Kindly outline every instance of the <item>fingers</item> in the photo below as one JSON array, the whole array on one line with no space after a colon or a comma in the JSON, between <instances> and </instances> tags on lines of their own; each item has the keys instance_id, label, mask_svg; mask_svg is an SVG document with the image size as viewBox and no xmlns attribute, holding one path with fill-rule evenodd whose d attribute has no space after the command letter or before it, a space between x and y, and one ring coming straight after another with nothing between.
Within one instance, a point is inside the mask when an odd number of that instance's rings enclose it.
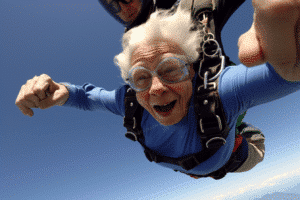
<instances>
[{"instance_id":1,"label":"fingers","mask_svg":"<svg viewBox=\"0 0 300 200\"><path fill-rule=\"evenodd\" d=\"M37 80L37 79L36 75L34 78L29 80L22 86L20 91L18 95L15 103L24 115L33 116L33 112L31 108L37 108L39 105L39 99L37 96L33 95L32 96L32 92Z\"/></svg>"},{"instance_id":2,"label":"fingers","mask_svg":"<svg viewBox=\"0 0 300 200\"><path fill-rule=\"evenodd\" d=\"M64 97L68 96L68 92L66 88L56 83L46 74L42 74L33 78L29 80L22 86L18 95L15 103L24 115L33 116L33 112L32 108L40 108L44 109L56 105L60 103ZM63 90L57 92L58 89Z\"/></svg>"},{"instance_id":3,"label":"fingers","mask_svg":"<svg viewBox=\"0 0 300 200\"><path fill-rule=\"evenodd\" d=\"M38 79L36 82L36 83L33 88L33 93L41 100L45 99L47 96L48 89L51 84L51 82L53 82L51 78L47 75L46 74L42 74Z\"/></svg>"},{"instance_id":4,"label":"fingers","mask_svg":"<svg viewBox=\"0 0 300 200\"><path fill-rule=\"evenodd\" d=\"M67 100L69 96L69 93L67 89L64 85L57 84L56 87L55 91L54 88L49 89L49 96L45 99L40 102L39 108L42 109L46 109L51 107L55 105L63 105ZM55 92L52 92L53 91Z\"/></svg>"}]
</instances>

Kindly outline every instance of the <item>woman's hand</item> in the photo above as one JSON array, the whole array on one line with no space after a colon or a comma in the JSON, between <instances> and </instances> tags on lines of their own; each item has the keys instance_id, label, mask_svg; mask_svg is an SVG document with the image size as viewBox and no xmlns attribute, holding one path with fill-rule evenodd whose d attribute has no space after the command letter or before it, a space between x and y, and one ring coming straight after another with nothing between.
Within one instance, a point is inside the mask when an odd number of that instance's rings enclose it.
<instances>
[{"instance_id":1,"label":"woman's hand","mask_svg":"<svg viewBox=\"0 0 300 200\"><path fill-rule=\"evenodd\" d=\"M22 86L16 99L15 103L24 115L33 116L33 112L31 108L37 108L44 109L49 108L55 105L63 105L67 100L69 96L69 93L67 89L64 85L56 83L46 74L42 74L33 78L29 80Z\"/></svg>"}]
</instances>

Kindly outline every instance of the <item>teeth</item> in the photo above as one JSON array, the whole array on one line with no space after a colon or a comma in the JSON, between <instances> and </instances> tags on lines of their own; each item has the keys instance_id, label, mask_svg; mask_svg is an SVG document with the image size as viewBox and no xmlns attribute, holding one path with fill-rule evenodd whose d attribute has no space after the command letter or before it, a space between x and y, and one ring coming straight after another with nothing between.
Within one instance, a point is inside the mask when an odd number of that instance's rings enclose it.
<instances>
[{"instance_id":1,"label":"teeth","mask_svg":"<svg viewBox=\"0 0 300 200\"><path fill-rule=\"evenodd\" d=\"M151 103L152 108L154 106L166 106L173 102L173 101L162 105L152 104Z\"/></svg>"}]
</instances>

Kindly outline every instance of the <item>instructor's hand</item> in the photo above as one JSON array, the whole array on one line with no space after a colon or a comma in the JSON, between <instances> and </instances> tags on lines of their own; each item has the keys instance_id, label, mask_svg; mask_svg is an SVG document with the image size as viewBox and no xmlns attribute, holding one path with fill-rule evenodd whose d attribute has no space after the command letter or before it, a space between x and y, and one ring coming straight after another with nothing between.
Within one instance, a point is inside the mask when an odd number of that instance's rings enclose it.
<instances>
[{"instance_id":1,"label":"instructor's hand","mask_svg":"<svg viewBox=\"0 0 300 200\"><path fill-rule=\"evenodd\" d=\"M63 105L67 100L69 96L69 93L67 89L64 85L56 83L46 74L42 74L31 79L26 82L21 88L18 95L15 103L24 115L33 116L33 112L31 108L37 108L44 109L49 108L56 105Z\"/></svg>"},{"instance_id":2,"label":"instructor's hand","mask_svg":"<svg viewBox=\"0 0 300 200\"><path fill-rule=\"evenodd\" d=\"M300 47L300 0L252 0L254 11L253 23L251 27L247 32L240 36L238 43L239 49L239 58L241 62L250 67L258 65L263 63L268 62L272 65L277 73L285 79L291 81L300 81L300 69L299 65L300 57L299 51Z\"/></svg>"}]
</instances>

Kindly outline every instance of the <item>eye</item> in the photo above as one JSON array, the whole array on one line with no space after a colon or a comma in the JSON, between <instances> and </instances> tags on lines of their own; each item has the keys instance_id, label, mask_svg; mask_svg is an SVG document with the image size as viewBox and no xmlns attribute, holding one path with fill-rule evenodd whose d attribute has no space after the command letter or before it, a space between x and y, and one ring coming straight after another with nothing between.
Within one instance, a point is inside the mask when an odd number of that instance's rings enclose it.
<instances>
[{"instance_id":1,"label":"eye","mask_svg":"<svg viewBox=\"0 0 300 200\"><path fill-rule=\"evenodd\" d=\"M158 75L163 79L168 82L176 82L181 80L185 74L184 65L184 63L178 59L174 58L171 58L164 60L160 65L158 69Z\"/></svg>"},{"instance_id":2,"label":"eye","mask_svg":"<svg viewBox=\"0 0 300 200\"><path fill-rule=\"evenodd\" d=\"M164 79L164 80L172 82L175 81L179 80L182 76L183 75L183 71L177 66L169 66L162 68L158 73L160 74L158 75Z\"/></svg>"},{"instance_id":3,"label":"eye","mask_svg":"<svg viewBox=\"0 0 300 200\"><path fill-rule=\"evenodd\" d=\"M179 70L177 67L170 66L164 69L160 70L160 74L163 76L169 76L177 74Z\"/></svg>"},{"instance_id":4,"label":"eye","mask_svg":"<svg viewBox=\"0 0 300 200\"><path fill-rule=\"evenodd\" d=\"M150 78L148 77L150 76L144 75L139 76L141 77L137 77L136 81L143 81Z\"/></svg>"},{"instance_id":5,"label":"eye","mask_svg":"<svg viewBox=\"0 0 300 200\"><path fill-rule=\"evenodd\" d=\"M144 70L135 70L133 74L132 73L133 80L135 87L139 88L143 88L147 87L151 80L151 75L148 71Z\"/></svg>"}]
</instances>

